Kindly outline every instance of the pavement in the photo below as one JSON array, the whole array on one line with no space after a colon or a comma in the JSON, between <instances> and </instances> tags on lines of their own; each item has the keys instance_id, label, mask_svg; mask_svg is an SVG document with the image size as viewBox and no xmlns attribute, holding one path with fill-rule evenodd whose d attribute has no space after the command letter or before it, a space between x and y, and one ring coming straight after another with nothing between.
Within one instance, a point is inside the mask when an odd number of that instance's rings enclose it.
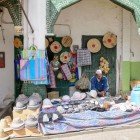
<instances>
[{"instance_id":1,"label":"pavement","mask_svg":"<svg viewBox=\"0 0 140 140\"><path fill-rule=\"evenodd\" d=\"M88 129L84 131L68 133L55 135L49 135L41 137L36 137L28 138L30 137L22 138L15 138L14 140L44 140L48 139L46 140L140 140L140 125L136 126L133 126L119 127L118 128L114 127L105 128L97 129Z\"/></svg>"}]
</instances>

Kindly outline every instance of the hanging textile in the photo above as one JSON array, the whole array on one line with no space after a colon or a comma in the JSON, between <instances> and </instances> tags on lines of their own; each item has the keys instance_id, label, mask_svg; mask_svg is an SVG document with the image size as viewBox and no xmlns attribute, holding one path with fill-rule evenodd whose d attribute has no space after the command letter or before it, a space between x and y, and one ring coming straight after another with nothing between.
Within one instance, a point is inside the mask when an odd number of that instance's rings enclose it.
<instances>
[{"instance_id":1,"label":"hanging textile","mask_svg":"<svg viewBox=\"0 0 140 140\"><path fill-rule=\"evenodd\" d=\"M49 67L50 81L50 88L56 88L56 81L55 76L52 65L51 63Z\"/></svg>"},{"instance_id":2,"label":"hanging textile","mask_svg":"<svg viewBox=\"0 0 140 140\"><path fill-rule=\"evenodd\" d=\"M50 85L50 81L51 83L50 78L50 73L49 69L50 69L49 63L46 57L46 69L47 75L45 81L44 79L31 81L31 83L35 84L36 85ZM41 68L41 70L42 70L42 69Z\"/></svg>"},{"instance_id":3,"label":"hanging textile","mask_svg":"<svg viewBox=\"0 0 140 140\"><path fill-rule=\"evenodd\" d=\"M61 67L62 71L65 76L67 80L71 80L72 78L72 76L69 68L67 64L63 64Z\"/></svg>"},{"instance_id":4,"label":"hanging textile","mask_svg":"<svg viewBox=\"0 0 140 140\"><path fill-rule=\"evenodd\" d=\"M15 66L14 64L15 67L15 80L19 80L20 78L20 61L21 57L19 53L14 61Z\"/></svg>"},{"instance_id":5,"label":"hanging textile","mask_svg":"<svg viewBox=\"0 0 140 140\"><path fill-rule=\"evenodd\" d=\"M25 60L21 59L20 62L21 67L20 72L20 79L23 81L30 81L37 80L35 81L42 80L47 80L48 78L48 74L46 68L48 64L47 65L46 59L37 58L37 59ZM24 67L23 65L24 62Z\"/></svg>"}]
</instances>

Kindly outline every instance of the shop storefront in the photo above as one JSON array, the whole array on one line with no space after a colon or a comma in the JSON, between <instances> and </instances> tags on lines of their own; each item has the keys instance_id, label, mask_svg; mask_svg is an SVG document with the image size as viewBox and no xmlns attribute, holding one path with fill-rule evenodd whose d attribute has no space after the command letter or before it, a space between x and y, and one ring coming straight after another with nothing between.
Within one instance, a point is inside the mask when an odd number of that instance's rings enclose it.
<instances>
[{"instance_id":1,"label":"shop storefront","mask_svg":"<svg viewBox=\"0 0 140 140\"><path fill-rule=\"evenodd\" d=\"M138 93L139 87L134 88L132 92L135 96L129 97L131 89L130 84L131 81L137 81L138 84L140 79L139 65L140 67L139 47L140 41L139 30L140 22L139 18L140 16L139 1L135 2L119 0L64 0L27 0L9 0L0 1L1 7L0 11L1 21L1 45L0 52L3 52L0 59L0 63L3 68L0 67L0 80L1 86L0 93L4 106L14 100L14 105L12 113L13 119L9 116L0 119L0 137L14 137L39 136L85 130L88 128L97 128L113 126L124 126L140 123L139 106L140 102ZM98 97L98 91L91 90L91 81L93 76L98 75L97 71L99 68L108 80L109 90L104 91L106 96Z\"/></svg>"}]
</instances>

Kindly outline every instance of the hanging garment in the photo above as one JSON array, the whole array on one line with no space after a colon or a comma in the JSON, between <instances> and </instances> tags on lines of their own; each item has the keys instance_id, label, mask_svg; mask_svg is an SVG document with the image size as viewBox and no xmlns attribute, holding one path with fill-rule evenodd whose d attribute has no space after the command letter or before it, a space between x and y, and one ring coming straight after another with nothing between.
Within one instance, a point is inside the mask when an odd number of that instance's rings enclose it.
<instances>
[{"instance_id":1,"label":"hanging garment","mask_svg":"<svg viewBox=\"0 0 140 140\"><path fill-rule=\"evenodd\" d=\"M47 71L47 76L45 80L34 80L34 81L31 81L31 83L35 84L35 85L50 85L51 81L50 81L50 72L49 69L50 69L49 62L46 60L46 71ZM47 59L47 58L46 58ZM54 77L55 78L55 77Z\"/></svg>"},{"instance_id":2,"label":"hanging garment","mask_svg":"<svg viewBox=\"0 0 140 140\"><path fill-rule=\"evenodd\" d=\"M20 78L20 59L16 59L14 60L15 68L15 80L19 80Z\"/></svg>"},{"instance_id":3,"label":"hanging garment","mask_svg":"<svg viewBox=\"0 0 140 140\"><path fill-rule=\"evenodd\" d=\"M45 79L41 80L36 80L30 82L36 85L50 85L51 82L50 77L50 66L48 58L47 51L45 51L46 67L47 74L47 78L44 80Z\"/></svg>"},{"instance_id":4,"label":"hanging garment","mask_svg":"<svg viewBox=\"0 0 140 140\"><path fill-rule=\"evenodd\" d=\"M20 78L20 62L21 56L18 54L16 59L14 60L15 74L15 80L19 80Z\"/></svg>"},{"instance_id":5,"label":"hanging garment","mask_svg":"<svg viewBox=\"0 0 140 140\"><path fill-rule=\"evenodd\" d=\"M55 76L52 65L51 63L49 67L50 81L50 88L56 88L56 81Z\"/></svg>"},{"instance_id":6,"label":"hanging garment","mask_svg":"<svg viewBox=\"0 0 140 140\"><path fill-rule=\"evenodd\" d=\"M72 79L72 75L69 68L67 64L63 64L61 67L61 68L63 72L63 73L67 79L68 80Z\"/></svg>"}]
</instances>

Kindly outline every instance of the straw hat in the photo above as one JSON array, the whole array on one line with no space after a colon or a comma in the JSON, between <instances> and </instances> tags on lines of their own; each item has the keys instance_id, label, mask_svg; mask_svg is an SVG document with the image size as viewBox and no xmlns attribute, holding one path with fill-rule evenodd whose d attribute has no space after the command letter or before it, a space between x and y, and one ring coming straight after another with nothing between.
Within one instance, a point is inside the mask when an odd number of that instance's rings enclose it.
<instances>
[{"instance_id":1,"label":"straw hat","mask_svg":"<svg viewBox=\"0 0 140 140\"><path fill-rule=\"evenodd\" d=\"M72 44L72 38L69 36L65 36L63 37L61 42L64 47L70 47Z\"/></svg>"},{"instance_id":2,"label":"straw hat","mask_svg":"<svg viewBox=\"0 0 140 140\"><path fill-rule=\"evenodd\" d=\"M91 39L87 42L87 47L90 52L95 53L99 52L101 48L101 44L99 40L95 38Z\"/></svg>"},{"instance_id":3,"label":"straw hat","mask_svg":"<svg viewBox=\"0 0 140 140\"><path fill-rule=\"evenodd\" d=\"M47 98L43 100L43 103L42 108L49 108L53 107L53 104L52 104L50 99Z\"/></svg>"},{"instance_id":4,"label":"straw hat","mask_svg":"<svg viewBox=\"0 0 140 140\"><path fill-rule=\"evenodd\" d=\"M66 111L62 106L58 106L57 109L58 112L62 114L66 112Z\"/></svg>"},{"instance_id":5,"label":"straw hat","mask_svg":"<svg viewBox=\"0 0 140 140\"><path fill-rule=\"evenodd\" d=\"M60 55L60 61L63 63L68 63L70 60L70 53L66 51L64 52Z\"/></svg>"},{"instance_id":6,"label":"straw hat","mask_svg":"<svg viewBox=\"0 0 140 140\"><path fill-rule=\"evenodd\" d=\"M28 97L23 94L21 94L17 97L16 102L22 102L23 104L27 104L29 100Z\"/></svg>"},{"instance_id":7,"label":"straw hat","mask_svg":"<svg viewBox=\"0 0 140 140\"><path fill-rule=\"evenodd\" d=\"M98 97L97 96L97 94L96 90L92 90L87 94L94 98Z\"/></svg>"},{"instance_id":8,"label":"straw hat","mask_svg":"<svg viewBox=\"0 0 140 140\"><path fill-rule=\"evenodd\" d=\"M62 101L66 102L70 102L70 96L66 95L65 94L62 98Z\"/></svg>"},{"instance_id":9,"label":"straw hat","mask_svg":"<svg viewBox=\"0 0 140 140\"><path fill-rule=\"evenodd\" d=\"M62 100L58 98L55 98L50 101L53 103L61 103L62 101Z\"/></svg>"},{"instance_id":10,"label":"straw hat","mask_svg":"<svg viewBox=\"0 0 140 140\"><path fill-rule=\"evenodd\" d=\"M21 111L25 109L26 109L26 105L21 102L17 101L19 102L16 102L16 106L12 108L16 111Z\"/></svg>"},{"instance_id":11,"label":"straw hat","mask_svg":"<svg viewBox=\"0 0 140 140\"><path fill-rule=\"evenodd\" d=\"M27 120L25 122L25 126L28 127L36 127L38 123L38 121L36 117L31 115L32 116L28 116Z\"/></svg>"},{"instance_id":12,"label":"straw hat","mask_svg":"<svg viewBox=\"0 0 140 140\"><path fill-rule=\"evenodd\" d=\"M40 107L40 103L35 99L30 99L29 103L27 107L28 109L33 110L34 110Z\"/></svg>"},{"instance_id":13,"label":"straw hat","mask_svg":"<svg viewBox=\"0 0 140 140\"><path fill-rule=\"evenodd\" d=\"M58 114L54 113L52 115L52 120L55 121L59 119L59 118Z\"/></svg>"},{"instance_id":14,"label":"straw hat","mask_svg":"<svg viewBox=\"0 0 140 140\"><path fill-rule=\"evenodd\" d=\"M54 41L53 37L48 37L49 42L52 43Z\"/></svg>"},{"instance_id":15,"label":"straw hat","mask_svg":"<svg viewBox=\"0 0 140 140\"><path fill-rule=\"evenodd\" d=\"M44 114L43 117L43 123L49 122L49 119L48 114Z\"/></svg>"},{"instance_id":16,"label":"straw hat","mask_svg":"<svg viewBox=\"0 0 140 140\"><path fill-rule=\"evenodd\" d=\"M47 38L45 38L45 43L47 49L49 45L49 39Z\"/></svg>"},{"instance_id":17,"label":"straw hat","mask_svg":"<svg viewBox=\"0 0 140 140\"><path fill-rule=\"evenodd\" d=\"M15 35L18 35L16 36L21 35L23 34L23 27L21 26L14 26Z\"/></svg>"},{"instance_id":18,"label":"straw hat","mask_svg":"<svg viewBox=\"0 0 140 140\"><path fill-rule=\"evenodd\" d=\"M62 49L62 47L60 43L56 41L55 41L51 44L50 48L53 53L59 53Z\"/></svg>"},{"instance_id":19,"label":"straw hat","mask_svg":"<svg viewBox=\"0 0 140 140\"><path fill-rule=\"evenodd\" d=\"M5 140L9 139L9 135L8 137L7 133L5 133L3 129L0 129L0 140Z\"/></svg>"},{"instance_id":20,"label":"straw hat","mask_svg":"<svg viewBox=\"0 0 140 140\"><path fill-rule=\"evenodd\" d=\"M79 101L84 99L86 96L86 94L85 93L81 93L76 91L75 93L74 91L73 97L72 95L71 100L79 100Z\"/></svg>"},{"instance_id":21,"label":"straw hat","mask_svg":"<svg viewBox=\"0 0 140 140\"><path fill-rule=\"evenodd\" d=\"M9 128L9 126L6 120L5 119L1 119L0 121L0 125L3 129L8 128Z\"/></svg>"},{"instance_id":22,"label":"straw hat","mask_svg":"<svg viewBox=\"0 0 140 140\"><path fill-rule=\"evenodd\" d=\"M117 36L110 32L109 32L105 34L103 38L103 42L104 46L108 48L112 48L116 46L117 42Z\"/></svg>"},{"instance_id":23,"label":"straw hat","mask_svg":"<svg viewBox=\"0 0 140 140\"><path fill-rule=\"evenodd\" d=\"M11 128L14 130L18 130L23 129L25 125L24 120L23 122L20 118L17 118L13 119L13 121L11 125Z\"/></svg>"},{"instance_id":24,"label":"straw hat","mask_svg":"<svg viewBox=\"0 0 140 140\"><path fill-rule=\"evenodd\" d=\"M6 121L9 126L12 122L12 120L11 116L7 116L3 118L6 120Z\"/></svg>"},{"instance_id":25,"label":"straw hat","mask_svg":"<svg viewBox=\"0 0 140 140\"><path fill-rule=\"evenodd\" d=\"M29 101L33 99L34 99L39 103L43 102L42 101L42 97L37 93L33 93L29 98Z\"/></svg>"}]
</instances>

